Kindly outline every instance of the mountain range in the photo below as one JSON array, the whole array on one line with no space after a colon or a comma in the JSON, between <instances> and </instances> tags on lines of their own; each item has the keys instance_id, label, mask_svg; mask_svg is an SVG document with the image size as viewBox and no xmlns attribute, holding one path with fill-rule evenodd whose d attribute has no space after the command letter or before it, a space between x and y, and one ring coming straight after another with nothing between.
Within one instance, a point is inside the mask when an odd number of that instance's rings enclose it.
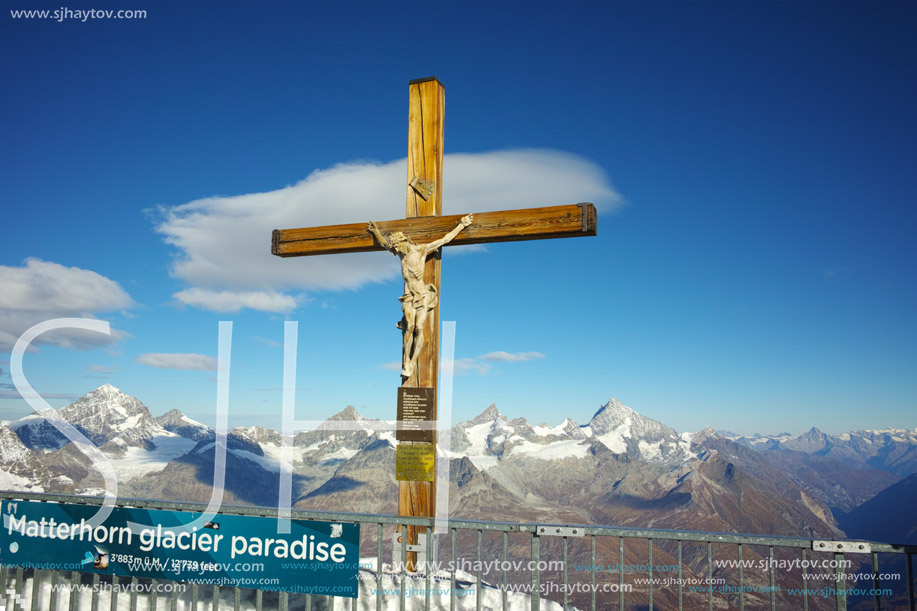
<instances>
[{"instance_id":1,"label":"mountain range","mask_svg":"<svg viewBox=\"0 0 917 611\"><path fill-rule=\"evenodd\" d=\"M441 440L439 460L450 460L449 500L451 517L521 522L580 523L829 538L850 535L906 542L917 534L912 515L889 531L889 522L870 522L876 507L913 502L917 464L917 430L858 431L832 437L814 429L802 435L740 436L708 428L696 433L679 433L612 398L583 426L568 418L556 426L529 423L524 417L508 418L493 404L471 420L451 427L448 448ZM207 503L212 495L215 431L175 409L155 418L141 401L107 384L59 410L59 414L102 450L118 474L119 496ZM395 433L380 430L349 406L314 431L300 432L293 439L293 496L295 508L370 513L396 513ZM0 425L0 489L101 495L104 480L82 453L42 417L35 415ZM274 429L252 426L234 428L228 433L224 502L270 506L278 503L282 435ZM686 555L685 562L702 575L706 557ZM354 421L356 430L336 430L334 421ZM668 555L663 545L657 551L661 563Z\"/></svg>"},{"instance_id":2,"label":"mountain range","mask_svg":"<svg viewBox=\"0 0 917 611\"><path fill-rule=\"evenodd\" d=\"M464 518L501 515L518 521L521 512L535 519L794 535L841 535L835 514L847 515L882 491L917 471L917 430L858 431L832 437L814 428L803 435L739 436L710 429L681 434L611 398L584 426L568 418L556 426L529 423L524 417L509 419L492 404L472 420L453 426L448 449L440 444L441 457L451 461L454 512ZM210 499L215 431L175 410L154 418L143 402L107 384L59 410L60 415L106 453L119 476L120 494L170 500L203 501ZM350 406L328 420L357 422L357 430L334 430L329 426L297 434L293 440L294 497L297 508L341 508L365 512L392 512L395 506L394 433L378 430ZM69 441L41 416L33 415L0 426L0 462L4 469L3 487L90 494L99 490L102 478ZM227 439L227 501L252 504L275 505L279 487L281 433L273 429L255 426L231 429Z\"/></svg>"}]
</instances>

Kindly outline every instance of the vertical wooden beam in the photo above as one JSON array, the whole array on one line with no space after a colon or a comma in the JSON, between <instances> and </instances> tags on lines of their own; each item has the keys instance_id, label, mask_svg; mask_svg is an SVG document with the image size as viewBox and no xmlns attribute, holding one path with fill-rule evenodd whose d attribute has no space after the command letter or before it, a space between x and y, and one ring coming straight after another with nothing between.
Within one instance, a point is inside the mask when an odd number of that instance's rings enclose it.
<instances>
[{"instance_id":1,"label":"vertical wooden beam","mask_svg":"<svg viewBox=\"0 0 917 611\"><path fill-rule=\"evenodd\" d=\"M442 178L444 123L444 86L434 77L411 81L409 85L409 146L407 168L407 190L406 217L442 216ZM404 386L437 388L439 329L439 302L429 314L423 329L425 341L412 376L403 382ZM436 482L399 482L399 494L398 507L399 515L433 517L435 513ZM429 257L425 265L424 282L435 286L440 292L440 252ZM408 527L407 544L417 544L417 533L427 529ZM417 554L408 554L408 567L413 569ZM434 433L434 452L436 445L436 438Z\"/></svg>"},{"instance_id":2,"label":"vertical wooden beam","mask_svg":"<svg viewBox=\"0 0 917 611\"><path fill-rule=\"evenodd\" d=\"M411 81L409 87L409 144L407 174L407 195L406 218L442 215L441 197L442 191L443 140L444 132L444 86L434 77ZM416 178L424 182L426 186L433 191L427 198L425 189L409 186Z\"/></svg>"}]
</instances>

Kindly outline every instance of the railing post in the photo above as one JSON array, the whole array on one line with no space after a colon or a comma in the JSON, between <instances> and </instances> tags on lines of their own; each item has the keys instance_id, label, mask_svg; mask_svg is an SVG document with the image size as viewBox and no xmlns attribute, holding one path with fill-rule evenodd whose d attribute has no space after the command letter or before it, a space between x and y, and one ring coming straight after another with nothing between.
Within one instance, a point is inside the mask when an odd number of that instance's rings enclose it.
<instances>
[{"instance_id":1,"label":"railing post","mask_svg":"<svg viewBox=\"0 0 917 611\"><path fill-rule=\"evenodd\" d=\"M906 551L906 571L908 586L908 603L910 611L915 611L915 599L914 578L912 554L910 551Z\"/></svg>"},{"instance_id":2,"label":"railing post","mask_svg":"<svg viewBox=\"0 0 917 611\"><path fill-rule=\"evenodd\" d=\"M682 569L683 561L683 556L682 541L678 539L677 546L678 574L678 610L683 611L683 573Z\"/></svg>"},{"instance_id":3,"label":"railing post","mask_svg":"<svg viewBox=\"0 0 917 611\"><path fill-rule=\"evenodd\" d=\"M16 592L20 597L24 597L24 570L20 567L16 569Z\"/></svg>"},{"instance_id":4,"label":"railing post","mask_svg":"<svg viewBox=\"0 0 917 611\"><path fill-rule=\"evenodd\" d=\"M477 529L477 544L476 548L477 552L477 558L476 575L477 581L476 604L476 611L481 611L482 607L482 601L483 591L482 584L483 581L482 576L482 531Z\"/></svg>"},{"instance_id":5,"label":"railing post","mask_svg":"<svg viewBox=\"0 0 917 611\"><path fill-rule=\"evenodd\" d=\"M564 589L563 596L563 607L564 611L568 611L568 570L567 566L568 562L568 539L565 535L563 538L563 585Z\"/></svg>"},{"instance_id":6,"label":"railing post","mask_svg":"<svg viewBox=\"0 0 917 611\"><path fill-rule=\"evenodd\" d=\"M807 552L806 548L802 548L801 552L803 565L802 576L803 600L803 611L808 611L808 583L806 569L807 571Z\"/></svg>"},{"instance_id":7,"label":"railing post","mask_svg":"<svg viewBox=\"0 0 917 611\"><path fill-rule=\"evenodd\" d=\"M839 552L835 552L834 557L836 565L836 607L837 611L846 611L847 607L846 592L846 574L843 566L844 554Z\"/></svg>"},{"instance_id":8,"label":"railing post","mask_svg":"<svg viewBox=\"0 0 917 611\"><path fill-rule=\"evenodd\" d=\"M531 559L532 563L531 576L532 582L531 611L540 611L540 571L539 567L540 557L540 538L536 530L532 533L531 552Z\"/></svg>"},{"instance_id":9,"label":"railing post","mask_svg":"<svg viewBox=\"0 0 917 611\"><path fill-rule=\"evenodd\" d=\"M139 583L137 577L131 577L131 594L129 600L129 607L130 611L137 611L137 592L136 585ZM213 609L217 609L216 605Z\"/></svg>"},{"instance_id":10,"label":"railing post","mask_svg":"<svg viewBox=\"0 0 917 611\"><path fill-rule=\"evenodd\" d=\"M49 602L49 609L56 609L57 607L58 588L56 587L58 583L59 571L53 570L51 576L51 588Z\"/></svg>"},{"instance_id":11,"label":"railing post","mask_svg":"<svg viewBox=\"0 0 917 611\"><path fill-rule=\"evenodd\" d=\"M434 529L432 526L427 529L426 546L426 559L424 571L425 573L425 594L424 607L425 611L430 611L431 605L431 574L434 569L434 560L438 560L438 557L434 559L433 547L435 539ZM353 611L356 609L356 597L352 601Z\"/></svg>"},{"instance_id":12,"label":"railing post","mask_svg":"<svg viewBox=\"0 0 917 611\"><path fill-rule=\"evenodd\" d=\"M79 607L80 589L81 582L80 575L77 571L71 571L70 580L70 589L68 605L69 611L77 611Z\"/></svg>"},{"instance_id":13,"label":"railing post","mask_svg":"<svg viewBox=\"0 0 917 611\"><path fill-rule=\"evenodd\" d=\"M591 564L592 568L591 575L591 583L592 587L591 598L591 610L596 611L596 539L595 535L591 535Z\"/></svg>"},{"instance_id":14,"label":"railing post","mask_svg":"<svg viewBox=\"0 0 917 611\"><path fill-rule=\"evenodd\" d=\"M376 572L376 611L381 611L382 607L382 584L383 562L383 540L384 534L383 525L380 521L377 526L377 549Z\"/></svg>"},{"instance_id":15,"label":"railing post","mask_svg":"<svg viewBox=\"0 0 917 611\"><path fill-rule=\"evenodd\" d=\"M450 528L450 535L451 539L450 546L451 550L450 579L450 611L453 611L456 607L456 565L456 528Z\"/></svg>"},{"instance_id":16,"label":"railing post","mask_svg":"<svg viewBox=\"0 0 917 611\"><path fill-rule=\"evenodd\" d=\"M39 609L40 596L40 592L43 580L43 575L44 571L36 568L37 569L33 569L33 578L31 600L31 609Z\"/></svg>"},{"instance_id":17,"label":"railing post","mask_svg":"<svg viewBox=\"0 0 917 611\"><path fill-rule=\"evenodd\" d=\"M407 526L403 524L397 527L400 534L401 551L400 568L400 578L399 607L399 611L405 611L406 581L407 551L407 544L408 540L407 531Z\"/></svg>"},{"instance_id":18,"label":"railing post","mask_svg":"<svg viewBox=\"0 0 917 611\"><path fill-rule=\"evenodd\" d=\"M120 578L116 575L112 575L112 589L110 601L110 611L118 611L118 607L120 584ZM54 609L55 608L52 604L51 608ZM196 611L196 605L195 608Z\"/></svg>"},{"instance_id":19,"label":"railing post","mask_svg":"<svg viewBox=\"0 0 917 611\"><path fill-rule=\"evenodd\" d=\"M649 585L648 602L649 610L653 611L654 607L653 602L653 595L654 591L653 580L653 542L652 538L648 538L648 578Z\"/></svg>"},{"instance_id":20,"label":"railing post","mask_svg":"<svg viewBox=\"0 0 917 611\"><path fill-rule=\"evenodd\" d=\"M619 570L619 610L624 611L624 577L625 571L623 570L624 562L624 538L619 536L619 561L622 570Z\"/></svg>"},{"instance_id":21,"label":"railing post","mask_svg":"<svg viewBox=\"0 0 917 611\"><path fill-rule=\"evenodd\" d=\"M880 581L879 580L878 555L876 552L872 552L872 565L873 579L874 601L874 611L881 611L881 598L879 594Z\"/></svg>"},{"instance_id":22,"label":"railing post","mask_svg":"<svg viewBox=\"0 0 917 611\"><path fill-rule=\"evenodd\" d=\"M739 611L744 611L744 577L743 554L743 546L740 542L738 545L738 563L739 595Z\"/></svg>"},{"instance_id":23,"label":"railing post","mask_svg":"<svg viewBox=\"0 0 917 611\"><path fill-rule=\"evenodd\" d=\"M506 611L507 607L508 581L507 571L508 559L508 534L505 530L503 533L503 562L502 573L503 589L501 594L502 602L502 610Z\"/></svg>"},{"instance_id":24,"label":"railing post","mask_svg":"<svg viewBox=\"0 0 917 611\"><path fill-rule=\"evenodd\" d=\"M769 561L769 574L770 596L771 607L772 611L776 611L776 599L775 576L774 546L770 544L769 549L768 563Z\"/></svg>"},{"instance_id":25,"label":"railing post","mask_svg":"<svg viewBox=\"0 0 917 611\"><path fill-rule=\"evenodd\" d=\"M0 565L0 602L4 601L6 597L6 592L8 584L8 578L9 572L4 563L3 565Z\"/></svg>"},{"instance_id":26,"label":"railing post","mask_svg":"<svg viewBox=\"0 0 917 611\"><path fill-rule=\"evenodd\" d=\"M706 541L707 561L707 582L708 604L708 611L712 611L713 607L713 584L712 579L713 571L712 548L712 541Z\"/></svg>"}]
</instances>

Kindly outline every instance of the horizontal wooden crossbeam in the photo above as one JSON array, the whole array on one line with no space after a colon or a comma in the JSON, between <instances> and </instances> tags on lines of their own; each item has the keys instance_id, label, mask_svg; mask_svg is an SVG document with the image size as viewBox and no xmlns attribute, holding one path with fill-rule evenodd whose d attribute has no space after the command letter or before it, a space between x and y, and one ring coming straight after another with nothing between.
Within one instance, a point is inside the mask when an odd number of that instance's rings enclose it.
<instances>
[{"instance_id":1,"label":"horizontal wooden crossbeam","mask_svg":"<svg viewBox=\"0 0 917 611\"><path fill-rule=\"evenodd\" d=\"M597 232L597 215L593 203L577 204L494 212L474 213L474 222L459 234L449 245L460 245L570 237L594 236ZM282 257L305 256L383 250L366 228L367 222L308 228L274 230L272 238L272 254ZM418 244L425 243L441 238L458 224L464 215L432 216L376 222L382 234L402 231Z\"/></svg>"}]
</instances>

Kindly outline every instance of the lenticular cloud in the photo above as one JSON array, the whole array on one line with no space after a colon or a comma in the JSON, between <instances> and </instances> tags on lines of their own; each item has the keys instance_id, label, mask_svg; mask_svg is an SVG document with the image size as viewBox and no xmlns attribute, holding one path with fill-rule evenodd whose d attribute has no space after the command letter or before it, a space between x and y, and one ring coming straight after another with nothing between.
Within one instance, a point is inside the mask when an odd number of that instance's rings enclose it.
<instances>
[{"instance_id":1,"label":"lenticular cloud","mask_svg":"<svg viewBox=\"0 0 917 611\"><path fill-rule=\"evenodd\" d=\"M305 301L303 291L352 289L398 276L397 260L379 253L361 253L332 256L286 259L282 264L269 252L272 229L314 226L400 218L404 215L406 159L385 164L363 163L342 164L329 169L315 171L299 183L278 190L227 197L209 197L162 210L156 229L178 252L171 269L172 275L187 282L189 287L173 295L178 301L203 309L225 312L244 308L287 313ZM621 200L601 167L581 157L550 150L521 150L447 155L444 160L443 214L491 211L591 201L603 212L619 206Z\"/></svg>"}]
</instances>

